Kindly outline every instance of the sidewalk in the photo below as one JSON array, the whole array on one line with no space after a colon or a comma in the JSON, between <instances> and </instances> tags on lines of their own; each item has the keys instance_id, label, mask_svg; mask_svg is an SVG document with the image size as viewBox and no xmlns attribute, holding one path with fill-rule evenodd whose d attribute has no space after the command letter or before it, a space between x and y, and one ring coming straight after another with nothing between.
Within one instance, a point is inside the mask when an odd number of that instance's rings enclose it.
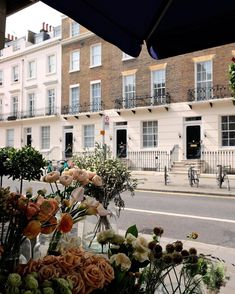
<instances>
[{"instance_id":1,"label":"sidewalk","mask_svg":"<svg viewBox=\"0 0 235 294\"><path fill-rule=\"evenodd\" d=\"M137 171L133 171L132 174L133 177L138 179L138 183L137 190L155 191L170 192L191 193L200 195L209 195L231 197L235 197L235 175L229 175L230 191L228 191L226 185L223 184L221 189L218 187L215 176L214 174L201 174L199 178L199 187L190 187L188 179L187 174L169 174L169 183L165 186L164 179L164 173L158 172ZM226 266L227 270L227 274L230 278L225 287L221 288L220 294L235 294L235 249L209 244L202 243L195 241L185 241L185 248L194 246L198 249L198 253L210 254L213 256L225 261ZM167 238L162 238L161 242L163 245L175 241Z\"/></svg>"},{"instance_id":2,"label":"sidewalk","mask_svg":"<svg viewBox=\"0 0 235 294\"><path fill-rule=\"evenodd\" d=\"M157 191L178 192L189 193L202 194L224 196L235 196L235 175L228 175L229 179L230 186L230 190L229 192L226 186L226 183L223 183L222 188L219 188L217 184L215 174L201 174L199 177L199 185L198 189L196 186L190 187L188 179L187 174L169 174L169 183L165 186L164 177L164 172L140 171L132 171L133 177L138 179L138 184L137 189L142 190Z\"/></svg>"}]
</instances>

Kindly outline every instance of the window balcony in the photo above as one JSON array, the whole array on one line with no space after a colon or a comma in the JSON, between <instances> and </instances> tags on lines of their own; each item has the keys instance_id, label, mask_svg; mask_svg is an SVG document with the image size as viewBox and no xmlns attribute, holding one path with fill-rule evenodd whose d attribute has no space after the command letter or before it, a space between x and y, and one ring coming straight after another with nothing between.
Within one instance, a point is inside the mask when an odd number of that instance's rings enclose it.
<instances>
[{"instance_id":1,"label":"window balcony","mask_svg":"<svg viewBox=\"0 0 235 294\"><path fill-rule=\"evenodd\" d=\"M82 113L90 112L94 113L99 112L104 110L104 106L103 102L93 102L91 103L77 104L73 106L69 105L66 105L62 107L62 114L65 115L72 115Z\"/></svg>"},{"instance_id":2,"label":"window balcony","mask_svg":"<svg viewBox=\"0 0 235 294\"><path fill-rule=\"evenodd\" d=\"M216 85L212 87L199 88L189 89L187 93L187 100L191 102L202 101L212 100L216 99L231 98L232 96L231 91L229 88L229 86L220 85Z\"/></svg>"},{"instance_id":3,"label":"window balcony","mask_svg":"<svg viewBox=\"0 0 235 294\"><path fill-rule=\"evenodd\" d=\"M115 109L126 109L142 107L146 107L163 105L168 104L171 102L170 94L168 92L165 94L157 95L153 96L147 95L140 96L126 97L121 97L117 98L114 102L115 106L114 105Z\"/></svg>"},{"instance_id":4,"label":"window balcony","mask_svg":"<svg viewBox=\"0 0 235 294\"><path fill-rule=\"evenodd\" d=\"M7 121L7 120L10 121L22 119L34 118L39 117L52 116L59 115L60 113L60 109L57 107L47 107L49 108L44 108L17 112L6 113L1 115L0 120Z\"/></svg>"}]
</instances>

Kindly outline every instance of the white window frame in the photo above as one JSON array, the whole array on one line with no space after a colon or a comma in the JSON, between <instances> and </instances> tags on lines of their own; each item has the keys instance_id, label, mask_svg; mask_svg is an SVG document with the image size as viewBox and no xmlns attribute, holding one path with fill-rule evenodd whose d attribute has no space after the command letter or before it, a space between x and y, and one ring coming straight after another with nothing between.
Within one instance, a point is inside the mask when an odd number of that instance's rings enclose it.
<instances>
[{"instance_id":1,"label":"white window frame","mask_svg":"<svg viewBox=\"0 0 235 294\"><path fill-rule=\"evenodd\" d=\"M136 92L136 75L134 74L129 74L127 75L123 75L123 95L123 104L124 108L131 108L135 107L136 101L135 102ZM133 83L129 84L127 83L129 78L133 80ZM129 90L127 91L126 92L128 86Z\"/></svg>"},{"instance_id":2,"label":"white window frame","mask_svg":"<svg viewBox=\"0 0 235 294\"><path fill-rule=\"evenodd\" d=\"M142 121L141 125L142 127L142 148L146 149L149 148L157 148L158 146L158 121L156 120L152 120L150 121ZM154 128L156 127L156 132L154 132ZM144 129L144 127L146 129L146 133ZM156 123L156 126L153 125ZM155 135L155 139L154 137ZM146 140L145 138L146 136Z\"/></svg>"},{"instance_id":3,"label":"white window frame","mask_svg":"<svg viewBox=\"0 0 235 294\"><path fill-rule=\"evenodd\" d=\"M94 124L90 124L88 125L84 125L83 128L83 147L86 148L94 148L95 142L95 126Z\"/></svg>"},{"instance_id":4,"label":"white window frame","mask_svg":"<svg viewBox=\"0 0 235 294\"><path fill-rule=\"evenodd\" d=\"M74 50L76 51L72 51L70 55L70 72L79 71L80 69L80 50ZM77 57L78 58L75 58L76 56L73 55L78 54Z\"/></svg>"},{"instance_id":5,"label":"white window frame","mask_svg":"<svg viewBox=\"0 0 235 294\"><path fill-rule=\"evenodd\" d=\"M14 147L14 129L7 129L6 132L6 147Z\"/></svg>"},{"instance_id":6,"label":"white window frame","mask_svg":"<svg viewBox=\"0 0 235 294\"><path fill-rule=\"evenodd\" d=\"M16 65L12 66L12 82L15 83L19 82L19 65Z\"/></svg>"},{"instance_id":7,"label":"white window frame","mask_svg":"<svg viewBox=\"0 0 235 294\"><path fill-rule=\"evenodd\" d=\"M54 88L48 88L47 91L47 113L45 114L50 115L51 115L55 114L56 110L55 108L56 106L56 89Z\"/></svg>"},{"instance_id":8,"label":"white window frame","mask_svg":"<svg viewBox=\"0 0 235 294\"><path fill-rule=\"evenodd\" d=\"M28 70L28 79L31 79L36 78L36 60L31 60L29 61L28 62L28 68L27 66Z\"/></svg>"},{"instance_id":9,"label":"white window frame","mask_svg":"<svg viewBox=\"0 0 235 294\"><path fill-rule=\"evenodd\" d=\"M102 50L101 43L96 43L98 44L94 44L90 46L90 68L97 67L97 66L101 66L102 64ZM94 52L96 48L100 49L98 51L100 52Z\"/></svg>"},{"instance_id":10,"label":"white window frame","mask_svg":"<svg viewBox=\"0 0 235 294\"><path fill-rule=\"evenodd\" d=\"M28 108L28 115L32 117L33 116L35 115L35 93L33 92L29 92L31 93L28 93L27 97L28 97L27 101L28 105L27 110Z\"/></svg>"},{"instance_id":11,"label":"white window frame","mask_svg":"<svg viewBox=\"0 0 235 294\"><path fill-rule=\"evenodd\" d=\"M135 59L135 57L133 57L130 55L124 52L122 52L122 61L127 61L128 60Z\"/></svg>"},{"instance_id":12,"label":"white window frame","mask_svg":"<svg viewBox=\"0 0 235 294\"><path fill-rule=\"evenodd\" d=\"M76 84L74 85L70 85L70 113L79 113L80 109L80 84ZM74 100L73 93L74 89L77 89L78 90L78 94L76 104Z\"/></svg>"},{"instance_id":13,"label":"white window frame","mask_svg":"<svg viewBox=\"0 0 235 294\"><path fill-rule=\"evenodd\" d=\"M165 102L166 92L166 70L164 69L158 69L156 70L152 70L151 73L151 90L152 102L154 105L156 101L156 103L161 103Z\"/></svg>"},{"instance_id":14,"label":"white window frame","mask_svg":"<svg viewBox=\"0 0 235 294\"><path fill-rule=\"evenodd\" d=\"M221 145L223 148L230 147L234 148L235 147L235 143L234 145L231 145L231 140L235 141L235 137L232 137L231 139L231 133L235 133L235 115L222 115L221 118ZM224 141L227 140L228 145L225 145L223 141ZM227 122L223 122L223 118L226 118ZM225 134L224 138L223 139L223 134Z\"/></svg>"},{"instance_id":15,"label":"white window frame","mask_svg":"<svg viewBox=\"0 0 235 294\"><path fill-rule=\"evenodd\" d=\"M70 36L72 37L79 36L80 34L80 24L75 21L72 21L70 24Z\"/></svg>"},{"instance_id":16,"label":"white window frame","mask_svg":"<svg viewBox=\"0 0 235 294\"><path fill-rule=\"evenodd\" d=\"M90 110L93 112L97 112L101 110L101 96L102 98L101 80L90 81ZM98 95L93 91L95 90L94 87L96 86L99 85L99 91Z\"/></svg>"},{"instance_id":17,"label":"white window frame","mask_svg":"<svg viewBox=\"0 0 235 294\"><path fill-rule=\"evenodd\" d=\"M52 74L56 73L56 54L51 54L47 55L47 74ZM54 63L52 62L50 61L54 61Z\"/></svg>"},{"instance_id":18,"label":"white window frame","mask_svg":"<svg viewBox=\"0 0 235 294\"><path fill-rule=\"evenodd\" d=\"M4 79L3 70L0 70L0 87L4 85Z\"/></svg>"},{"instance_id":19,"label":"white window frame","mask_svg":"<svg viewBox=\"0 0 235 294\"><path fill-rule=\"evenodd\" d=\"M210 88L211 90L213 85L213 64L212 59L208 59L208 60L199 61L195 62L195 88L196 92L195 93L195 97L197 101L206 100L207 100L213 97L212 89L211 91L210 92ZM207 71L205 67L205 73L206 77L209 73L211 76L210 80L209 78L198 80L198 71L197 67L199 64L203 65L203 63L206 68L208 63L209 64L210 62L210 72ZM199 84L205 84L205 86L203 87L199 87ZM206 91L202 90L202 92L198 92L198 91L200 88L205 90Z\"/></svg>"},{"instance_id":20,"label":"white window frame","mask_svg":"<svg viewBox=\"0 0 235 294\"><path fill-rule=\"evenodd\" d=\"M14 95L12 96L11 97L11 108L12 116L13 116L17 117L19 109L19 97L18 95Z\"/></svg>"},{"instance_id":21,"label":"white window frame","mask_svg":"<svg viewBox=\"0 0 235 294\"><path fill-rule=\"evenodd\" d=\"M42 150L46 150L50 149L50 126L41 126L41 148Z\"/></svg>"}]
</instances>

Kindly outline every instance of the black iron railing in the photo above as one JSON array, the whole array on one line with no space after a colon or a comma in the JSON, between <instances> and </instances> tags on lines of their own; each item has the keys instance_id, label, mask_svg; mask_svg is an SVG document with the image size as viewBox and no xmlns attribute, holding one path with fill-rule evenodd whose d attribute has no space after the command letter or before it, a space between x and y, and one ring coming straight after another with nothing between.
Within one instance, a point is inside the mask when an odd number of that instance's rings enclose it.
<instances>
[{"instance_id":1,"label":"black iron railing","mask_svg":"<svg viewBox=\"0 0 235 294\"><path fill-rule=\"evenodd\" d=\"M189 101L201 101L206 100L219 99L232 97L231 92L231 91L229 88L229 86L221 85L216 85L212 87L199 88L189 89L187 93L188 102Z\"/></svg>"},{"instance_id":2,"label":"black iron railing","mask_svg":"<svg viewBox=\"0 0 235 294\"><path fill-rule=\"evenodd\" d=\"M77 104L72 106L70 105L66 105L62 107L62 109L61 113L64 114L75 114L87 112L98 112L104 110L104 106L103 102L95 102L91 103L85 103L81 105L82 104Z\"/></svg>"},{"instance_id":3,"label":"black iron railing","mask_svg":"<svg viewBox=\"0 0 235 294\"><path fill-rule=\"evenodd\" d=\"M33 109L25 111L21 111L15 112L6 113L0 116L0 120L6 120L11 121L19 119L23 119L30 118L46 116L59 115L60 113L60 108L56 107L46 107L48 108Z\"/></svg>"},{"instance_id":4,"label":"black iron railing","mask_svg":"<svg viewBox=\"0 0 235 294\"><path fill-rule=\"evenodd\" d=\"M171 102L170 95L169 93L165 93L167 94L156 96L145 95L141 96L125 97L120 97L116 99L115 98L114 105L115 109L119 109L126 108L124 109L143 107L156 106L161 105L168 104Z\"/></svg>"}]
</instances>

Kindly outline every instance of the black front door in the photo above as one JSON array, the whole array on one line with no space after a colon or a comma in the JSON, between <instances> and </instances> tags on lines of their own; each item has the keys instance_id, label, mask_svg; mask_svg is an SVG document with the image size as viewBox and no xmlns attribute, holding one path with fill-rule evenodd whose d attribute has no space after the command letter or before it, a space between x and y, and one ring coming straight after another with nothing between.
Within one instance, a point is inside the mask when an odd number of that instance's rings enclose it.
<instances>
[{"instance_id":1,"label":"black front door","mask_svg":"<svg viewBox=\"0 0 235 294\"><path fill-rule=\"evenodd\" d=\"M186 146L187 144L186 149L187 147L186 153L187 159L199 159L201 156L201 134L200 126L198 125L194 125L196 126L187 126L186 129L186 141L187 139Z\"/></svg>"},{"instance_id":2,"label":"black front door","mask_svg":"<svg viewBox=\"0 0 235 294\"><path fill-rule=\"evenodd\" d=\"M126 143L127 145L127 130L125 129L119 129L118 131L117 129L116 138L117 145L116 147L117 153L117 157L124 158L127 156Z\"/></svg>"},{"instance_id":3,"label":"black front door","mask_svg":"<svg viewBox=\"0 0 235 294\"><path fill-rule=\"evenodd\" d=\"M65 158L71 158L73 154L73 133L71 132L66 132L65 135Z\"/></svg>"}]
</instances>

